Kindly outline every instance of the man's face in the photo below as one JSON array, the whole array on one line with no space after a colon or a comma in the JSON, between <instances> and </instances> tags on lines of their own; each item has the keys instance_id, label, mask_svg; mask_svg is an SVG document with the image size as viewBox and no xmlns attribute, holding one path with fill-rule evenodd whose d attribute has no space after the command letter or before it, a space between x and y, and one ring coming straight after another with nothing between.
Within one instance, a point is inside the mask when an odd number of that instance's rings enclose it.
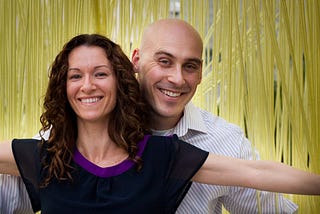
<instances>
[{"instance_id":1,"label":"man's face","mask_svg":"<svg viewBox=\"0 0 320 214\"><path fill-rule=\"evenodd\" d=\"M138 73L138 79L141 85L142 90L152 108L153 108L155 120L159 119L168 121L168 127L158 127L158 129L166 129L171 128L178 122L182 115L185 106L191 99L196 91L197 85L201 82L202 64L201 53L202 55L202 46L190 36L175 34L172 32L171 36L156 37L149 43L140 50L135 50L133 57L133 63Z\"/></svg>"}]
</instances>

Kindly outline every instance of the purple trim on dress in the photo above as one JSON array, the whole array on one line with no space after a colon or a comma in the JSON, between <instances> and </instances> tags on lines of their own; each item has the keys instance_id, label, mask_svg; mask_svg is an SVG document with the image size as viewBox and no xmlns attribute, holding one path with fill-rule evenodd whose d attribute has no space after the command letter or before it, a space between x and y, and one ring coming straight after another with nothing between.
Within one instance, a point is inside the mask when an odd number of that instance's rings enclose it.
<instances>
[{"instance_id":1,"label":"purple trim on dress","mask_svg":"<svg viewBox=\"0 0 320 214\"><path fill-rule=\"evenodd\" d=\"M116 165L109 167L105 167L105 168L97 166L88 160L79 152L77 148L76 148L74 152L73 160L84 169L89 172L99 177L110 177L119 175L130 169L134 164L134 162L130 160L127 159L120 163ZM138 150L137 155L142 158L142 154L145 148L147 142L150 136L151 135L145 135L143 139L138 144Z\"/></svg>"}]
</instances>

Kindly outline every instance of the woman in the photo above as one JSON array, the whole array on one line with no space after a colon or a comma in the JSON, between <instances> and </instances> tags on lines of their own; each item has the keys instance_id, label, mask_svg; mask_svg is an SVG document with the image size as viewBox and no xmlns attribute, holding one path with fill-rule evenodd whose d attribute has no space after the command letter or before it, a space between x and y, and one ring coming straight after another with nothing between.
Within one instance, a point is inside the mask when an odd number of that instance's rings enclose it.
<instances>
[{"instance_id":1,"label":"woman","mask_svg":"<svg viewBox=\"0 0 320 214\"><path fill-rule=\"evenodd\" d=\"M139 85L135 78L131 63L119 46L103 36L94 34L76 36L67 43L58 55L52 65L48 87L44 102L44 112L41 117L42 131L52 130L48 141L24 140L13 140L11 149L11 142L0 143L0 173L21 175L28 191L34 211L46 213L173 213L191 184L190 180L210 184L235 185L288 193L309 194L320 194L320 176L289 167L275 162L241 160L210 154L179 140L176 136L168 137L151 136L145 123L148 119L148 108L140 96Z\"/></svg>"}]
</instances>

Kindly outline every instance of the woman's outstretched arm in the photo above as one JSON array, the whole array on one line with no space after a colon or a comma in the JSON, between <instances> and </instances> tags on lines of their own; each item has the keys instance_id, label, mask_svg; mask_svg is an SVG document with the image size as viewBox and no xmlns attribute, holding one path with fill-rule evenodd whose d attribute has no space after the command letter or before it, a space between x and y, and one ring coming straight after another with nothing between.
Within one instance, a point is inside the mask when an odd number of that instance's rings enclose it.
<instances>
[{"instance_id":1,"label":"woman's outstretched arm","mask_svg":"<svg viewBox=\"0 0 320 214\"><path fill-rule=\"evenodd\" d=\"M266 191L295 194L314 195L320 195L320 175L308 172L280 163L272 161L255 161L239 159L211 154L210 153L207 159L201 168L193 178L193 181L210 184L232 186L239 186L253 188Z\"/></svg>"},{"instance_id":2,"label":"woman's outstretched arm","mask_svg":"<svg viewBox=\"0 0 320 214\"><path fill-rule=\"evenodd\" d=\"M11 145L12 145L12 142L8 140L9 141L6 141L0 142L0 174L4 174L19 175L19 172L14 158Z\"/></svg>"}]
</instances>

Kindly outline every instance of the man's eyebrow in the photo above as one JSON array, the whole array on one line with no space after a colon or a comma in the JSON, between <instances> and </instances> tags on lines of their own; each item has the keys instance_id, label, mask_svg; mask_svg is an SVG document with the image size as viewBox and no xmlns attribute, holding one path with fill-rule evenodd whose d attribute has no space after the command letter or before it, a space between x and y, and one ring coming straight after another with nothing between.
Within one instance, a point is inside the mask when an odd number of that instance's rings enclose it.
<instances>
[{"instance_id":1,"label":"man's eyebrow","mask_svg":"<svg viewBox=\"0 0 320 214\"><path fill-rule=\"evenodd\" d=\"M168 52L164 51L157 51L159 52L155 52L154 56L156 57L160 55L165 55L172 58L176 58L174 55ZM195 57L193 58L188 58L184 61L194 62L198 64L202 64L202 59Z\"/></svg>"},{"instance_id":2,"label":"man's eyebrow","mask_svg":"<svg viewBox=\"0 0 320 214\"><path fill-rule=\"evenodd\" d=\"M154 55L155 57L160 55L164 55L168 56L172 58L175 58L175 56L168 52L164 51L157 51L157 53L156 51Z\"/></svg>"},{"instance_id":3,"label":"man's eyebrow","mask_svg":"<svg viewBox=\"0 0 320 214\"><path fill-rule=\"evenodd\" d=\"M200 65L200 63L201 65L203 61L201 60L203 59L197 58L190 58L186 60L189 61L195 62L195 63Z\"/></svg>"}]
</instances>

